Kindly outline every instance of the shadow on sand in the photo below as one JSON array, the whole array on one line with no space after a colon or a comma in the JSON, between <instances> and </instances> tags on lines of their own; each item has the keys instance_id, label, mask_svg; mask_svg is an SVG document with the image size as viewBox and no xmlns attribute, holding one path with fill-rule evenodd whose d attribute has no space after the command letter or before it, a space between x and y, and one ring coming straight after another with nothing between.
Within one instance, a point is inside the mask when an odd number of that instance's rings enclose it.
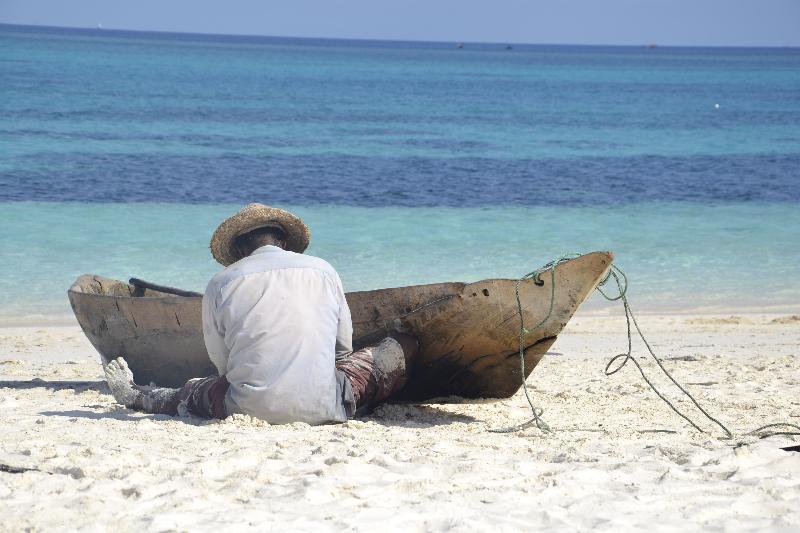
<instances>
[{"instance_id":1,"label":"shadow on sand","mask_svg":"<svg viewBox=\"0 0 800 533\"><path fill-rule=\"evenodd\" d=\"M58 380L50 381L43 380L39 378L35 378L31 380L10 380L0 381L0 388L24 389L43 388L54 390L72 389L81 392L85 390L95 390L99 392L109 392L105 380L89 381Z\"/></svg>"},{"instance_id":2,"label":"shadow on sand","mask_svg":"<svg viewBox=\"0 0 800 533\"><path fill-rule=\"evenodd\" d=\"M372 413L355 419L366 422L373 422L384 426L418 428L447 425L455 423L473 423L479 421L474 417L449 411L445 404L427 405L418 405L410 403L388 403L377 407ZM214 422L208 420L192 417L183 417L147 414L131 410L121 406L115 406L113 410L107 411L72 410L56 411L41 411L39 415L69 418L82 418L94 420L113 419L134 422L144 420L160 421L175 420L192 425L202 425ZM89 390L110 394L105 380L87 381L53 380L49 381L35 378L31 380L12 380L0 381L0 388L8 388L21 390L39 388L48 389L53 391L71 389L78 393ZM106 405L86 406L106 410Z\"/></svg>"},{"instance_id":3,"label":"shadow on sand","mask_svg":"<svg viewBox=\"0 0 800 533\"><path fill-rule=\"evenodd\" d=\"M357 420L368 421L387 426L414 428L422 428L436 426L449 425L455 423L463 423L467 424L476 422L479 420L471 416L453 412L448 410L445 404L439 405L419 405L404 403L389 403L377 407L373 413Z\"/></svg>"},{"instance_id":4,"label":"shadow on sand","mask_svg":"<svg viewBox=\"0 0 800 533\"><path fill-rule=\"evenodd\" d=\"M161 415L147 414L127 409L121 406L114 406L114 410L98 412L85 410L40 411L38 415L69 418L83 418L93 420L113 419L118 420L135 422L144 420L161 421L172 420L183 421L189 423L196 422L192 425L197 425L197 421L202 422L202 420L177 417L166 415ZM105 406L97 406L101 408Z\"/></svg>"},{"instance_id":5,"label":"shadow on sand","mask_svg":"<svg viewBox=\"0 0 800 533\"><path fill-rule=\"evenodd\" d=\"M419 406L407 404L393 404L380 408L375 412L355 420L366 422L371 422L389 427L422 428L460 423L473 423L477 421L474 417L450 412L437 406ZM113 410L107 411L74 410L52 411L41 411L39 415L52 417L75 418L81 418L93 420L111 419L134 422L145 420L158 421L168 421L173 420L196 426L216 423L218 421L198 418L147 414L127 409L121 406L115 406ZM98 409L107 407L98 405Z\"/></svg>"}]
</instances>

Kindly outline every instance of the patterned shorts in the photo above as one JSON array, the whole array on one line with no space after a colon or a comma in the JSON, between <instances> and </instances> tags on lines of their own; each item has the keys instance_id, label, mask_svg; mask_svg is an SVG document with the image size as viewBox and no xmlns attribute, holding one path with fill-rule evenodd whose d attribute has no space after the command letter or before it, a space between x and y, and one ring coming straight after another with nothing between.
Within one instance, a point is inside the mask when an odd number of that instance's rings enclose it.
<instances>
[{"instance_id":1,"label":"patterned shorts","mask_svg":"<svg viewBox=\"0 0 800 533\"><path fill-rule=\"evenodd\" d=\"M189 380L179 391L178 415L183 416L189 414L199 417L225 419L226 415L224 400L230 384L225 376L211 376L204 378L197 378Z\"/></svg>"},{"instance_id":2,"label":"patterned shorts","mask_svg":"<svg viewBox=\"0 0 800 533\"><path fill-rule=\"evenodd\" d=\"M379 403L387 399L402 388L406 382L406 363L402 347L394 338L385 338L379 344L356 351L336 360L336 369L344 374L349 381L352 389L357 410L355 415L360 415L368 413Z\"/></svg>"}]
</instances>

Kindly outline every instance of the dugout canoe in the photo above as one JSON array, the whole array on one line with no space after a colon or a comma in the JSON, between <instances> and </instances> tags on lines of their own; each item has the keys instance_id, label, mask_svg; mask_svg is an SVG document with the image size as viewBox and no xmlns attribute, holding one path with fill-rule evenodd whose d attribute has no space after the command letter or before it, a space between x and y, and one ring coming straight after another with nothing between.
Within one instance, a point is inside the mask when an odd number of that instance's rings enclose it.
<instances>
[{"instance_id":1,"label":"dugout canoe","mask_svg":"<svg viewBox=\"0 0 800 533\"><path fill-rule=\"evenodd\" d=\"M346 295L352 313L355 349L379 340L395 329L416 336L420 342L419 358L399 399L417 401L454 396L466 398L507 398L521 387L518 351L520 323L515 294L517 280L490 279L471 283L451 282L354 292ZM216 370L210 361L203 341L200 294L156 285L135 279L125 282L88 274L80 276L68 290L71 306L82 329L97 350L107 358L124 357L138 382L177 387L190 378L215 374ZM608 252L593 252L559 264L555 271L552 312L548 317L551 299L551 274L545 273L539 281L527 280L520 283L519 293L524 323L529 329L545 319L541 326L525 334L523 342L527 375L533 370L578 308L609 270L614 256Z\"/></svg>"}]
</instances>

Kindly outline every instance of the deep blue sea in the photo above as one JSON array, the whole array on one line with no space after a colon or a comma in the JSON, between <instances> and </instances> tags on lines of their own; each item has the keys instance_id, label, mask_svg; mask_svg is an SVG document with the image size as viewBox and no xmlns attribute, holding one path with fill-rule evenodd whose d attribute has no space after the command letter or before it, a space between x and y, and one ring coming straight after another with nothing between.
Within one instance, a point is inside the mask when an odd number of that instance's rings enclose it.
<instances>
[{"instance_id":1,"label":"deep blue sea","mask_svg":"<svg viewBox=\"0 0 800 533\"><path fill-rule=\"evenodd\" d=\"M251 200L294 209L309 222L313 235L310 253L327 258L339 271L348 290L489 277L517 277L563 253L610 248L631 278L632 305L647 309L724 308L779 306L800 308L800 49L742 48L615 47L471 44L328 40L78 30L0 25L0 322L69 314L65 290L84 271L124 279L133 276L201 291L218 267L208 254L208 239L220 220Z\"/></svg>"}]
</instances>

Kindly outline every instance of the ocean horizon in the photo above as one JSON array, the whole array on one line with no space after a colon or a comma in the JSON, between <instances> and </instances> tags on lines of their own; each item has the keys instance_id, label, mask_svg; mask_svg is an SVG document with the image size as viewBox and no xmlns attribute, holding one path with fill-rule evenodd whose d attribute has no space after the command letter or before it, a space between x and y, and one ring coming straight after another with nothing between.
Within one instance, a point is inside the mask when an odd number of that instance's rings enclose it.
<instances>
[{"instance_id":1,"label":"ocean horizon","mask_svg":"<svg viewBox=\"0 0 800 533\"><path fill-rule=\"evenodd\" d=\"M99 26L62 26L0 23L0 27L15 31L38 33L45 31L57 32L102 33L121 36L124 34L141 35L161 38L214 40L212 39L250 41L274 43L282 41L304 44L325 42L331 44L344 44L353 43L358 46L367 43L378 45L382 43L392 46L400 44L440 46L450 48L471 45L505 49L509 46L549 47L554 46L564 47L617 48L645 48L649 49L664 48L731 49L750 50L754 49L797 50L800 46L784 45L743 46L737 45L664 44L655 42L645 42L634 44L605 43L601 44L595 43L518 42L513 40L503 41L441 40L399 39L382 39L347 37L322 37L279 35L270 35L239 33L234 34L156 30L137 30Z\"/></svg>"},{"instance_id":2,"label":"ocean horizon","mask_svg":"<svg viewBox=\"0 0 800 533\"><path fill-rule=\"evenodd\" d=\"M445 43L181 34L0 25L0 295L0 323L35 322L69 315L66 289L79 274L92 273L123 279L133 276L200 292L218 267L208 253L208 239L218 223L245 203L256 201L292 209L309 222L313 236L309 252L329 260L340 271L346 290L520 276L565 253L610 250L630 277L632 306L644 310L800 309L800 50L793 48L747 48L548 45L505 43ZM595 296L589 306L605 305Z\"/></svg>"}]
</instances>

